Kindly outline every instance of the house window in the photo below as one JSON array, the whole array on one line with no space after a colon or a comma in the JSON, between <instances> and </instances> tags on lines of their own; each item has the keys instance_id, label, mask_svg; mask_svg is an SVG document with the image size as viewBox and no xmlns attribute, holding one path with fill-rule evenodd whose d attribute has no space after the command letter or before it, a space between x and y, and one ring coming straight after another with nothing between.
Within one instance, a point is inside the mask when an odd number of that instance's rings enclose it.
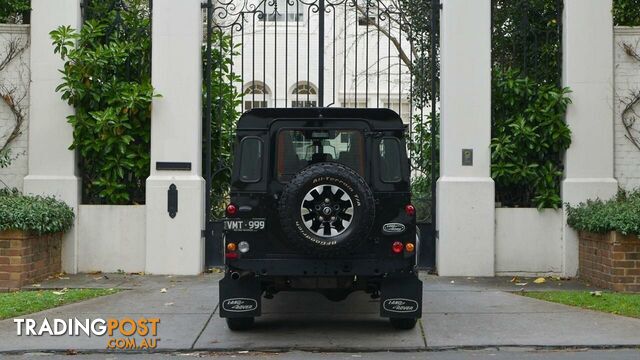
<instances>
[{"instance_id":1,"label":"house window","mask_svg":"<svg viewBox=\"0 0 640 360\"><path fill-rule=\"evenodd\" d=\"M360 16L358 19L358 25L361 26L365 26L374 25L376 24L376 20L375 16L371 16L367 17L363 16Z\"/></svg>"},{"instance_id":2,"label":"house window","mask_svg":"<svg viewBox=\"0 0 640 360\"><path fill-rule=\"evenodd\" d=\"M393 101L389 103L385 102L384 107L388 108L396 112L400 116L404 123L409 123L411 116L411 104L405 101L401 102L401 103L397 101Z\"/></svg>"},{"instance_id":3,"label":"house window","mask_svg":"<svg viewBox=\"0 0 640 360\"><path fill-rule=\"evenodd\" d=\"M243 94L244 108L244 112L256 108L262 108L269 107L270 97L270 92L266 85L262 83L258 82L254 82L247 86Z\"/></svg>"},{"instance_id":4,"label":"house window","mask_svg":"<svg viewBox=\"0 0 640 360\"><path fill-rule=\"evenodd\" d=\"M292 95L291 107L295 108L316 107L317 105L317 92L316 88L312 85L307 83L300 83L293 88Z\"/></svg>"},{"instance_id":5,"label":"house window","mask_svg":"<svg viewBox=\"0 0 640 360\"><path fill-rule=\"evenodd\" d=\"M367 108L368 104L367 100L353 101L353 99L349 100L348 97L345 103L344 101L341 105L345 108Z\"/></svg>"},{"instance_id":6,"label":"house window","mask_svg":"<svg viewBox=\"0 0 640 360\"><path fill-rule=\"evenodd\" d=\"M259 20L267 22L276 22L280 23L291 22L304 22L304 5L301 3L293 3L286 0L278 0L275 2L264 0L266 3L259 5L257 10L264 12L266 16L259 15Z\"/></svg>"}]
</instances>

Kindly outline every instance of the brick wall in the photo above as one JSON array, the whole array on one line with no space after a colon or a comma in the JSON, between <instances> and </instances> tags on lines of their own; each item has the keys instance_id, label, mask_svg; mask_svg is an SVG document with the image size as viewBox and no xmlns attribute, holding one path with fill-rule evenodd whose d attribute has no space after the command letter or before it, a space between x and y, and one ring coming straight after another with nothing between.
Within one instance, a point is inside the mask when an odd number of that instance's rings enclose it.
<instances>
[{"instance_id":1,"label":"brick wall","mask_svg":"<svg viewBox=\"0 0 640 360\"><path fill-rule=\"evenodd\" d=\"M15 187L22 190L23 179L28 173L28 122L21 127L21 135L13 142L11 146L13 157L16 158L8 168L0 168L0 188L6 186L11 187ZM29 66L29 48L20 57L16 59L0 73L0 87L15 88L16 93L14 98L22 98L21 105L24 109L28 110L29 100L29 83L30 79ZM10 25L0 24L0 60L5 58L8 43L13 40L17 40L23 43L28 43L29 39L29 25ZM4 101L0 101L0 146L3 144L6 137L11 131L15 123L15 119L9 108Z\"/></svg>"},{"instance_id":2,"label":"brick wall","mask_svg":"<svg viewBox=\"0 0 640 360\"><path fill-rule=\"evenodd\" d=\"M16 289L28 284L40 281L50 276L61 272L61 234L37 236L18 231L8 230L10 231L0 231L0 290Z\"/></svg>"},{"instance_id":3,"label":"brick wall","mask_svg":"<svg viewBox=\"0 0 640 360\"><path fill-rule=\"evenodd\" d=\"M579 232L579 277L595 286L617 291L640 292L640 239L636 236L623 236L617 233L598 234Z\"/></svg>"},{"instance_id":4,"label":"brick wall","mask_svg":"<svg viewBox=\"0 0 640 360\"><path fill-rule=\"evenodd\" d=\"M640 62L627 55L622 47L625 43L634 46L640 54L640 27L615 27L615 93L614 108L615 140L615 176L618 180L621 187L629 190L640 187L640 149L634 146L630 140L626 138L627 133L621 119L621 114L625 106L624 102L631 91L640 91ZM636 134L640 141L640 118L635 124ZM640 104L635 111L640 115Z\"/></svg>"}]
</instances>

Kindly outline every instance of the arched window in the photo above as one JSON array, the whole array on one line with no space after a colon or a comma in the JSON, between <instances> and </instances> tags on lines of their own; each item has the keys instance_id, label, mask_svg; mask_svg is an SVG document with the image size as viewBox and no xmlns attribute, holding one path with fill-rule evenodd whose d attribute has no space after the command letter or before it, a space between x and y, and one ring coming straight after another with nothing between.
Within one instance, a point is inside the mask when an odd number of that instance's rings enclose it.
<instances>
[{"instance_id":1,"label":"arched window","mask_svg":"<svg viewBox=\"0 0 640 360\"><path fill-rule=\"evenodd\" d=\"M244 110L246 111L250 110L254 108L262 108L269 107L269 103L271 99L270 92L268 88L264 83L260 82L253 82L246 86L243 93L244 103Z\"/></svg>"},{"instance_id":2,"label":"arched window","mask_svg":"<svg viewBox=\"0 0 640 360\"><path fill-rule=\"evenodd\" d=\"M292 96L291 107L317 107L317 92L316 88L312 84L306 83L300 83L295 86L292 91Z\"/></svg>"}]
</instances>

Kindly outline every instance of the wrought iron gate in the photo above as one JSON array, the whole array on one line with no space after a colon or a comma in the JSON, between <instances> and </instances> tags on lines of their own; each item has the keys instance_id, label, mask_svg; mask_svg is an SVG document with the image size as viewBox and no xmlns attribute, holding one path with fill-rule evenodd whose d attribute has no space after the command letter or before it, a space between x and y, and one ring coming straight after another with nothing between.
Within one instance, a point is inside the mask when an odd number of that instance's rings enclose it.
<instances>
[{"instance_id":1,"label":"wrought iron gate","mask_svg":"<svg viewBox=\"0 0 640 360\"><path fill-rule=\"evenodd\" d=\"M433 268L435 264L435 183L437 176L437 127L432 119L437 119L437 57L439 0L406 1L400 0L207 0L203 5L203 24L206 28L203 51L204 67L204 111L203 128L204 170L208 192L206 203L206 261L208 266L222 264L222 249L216 235L220 234L221 224L215 218L226 194L216 186L229 175L229 160L234 133L233 124L240 113L255 107L348 107L391 108L399 114L408 126L411 141L410 152L414 167L413 176L424 180L423 197L413 199L418 209L424 209L420 227L422 249L420 263L422 267Z\"/></svg>"}]
</instances>

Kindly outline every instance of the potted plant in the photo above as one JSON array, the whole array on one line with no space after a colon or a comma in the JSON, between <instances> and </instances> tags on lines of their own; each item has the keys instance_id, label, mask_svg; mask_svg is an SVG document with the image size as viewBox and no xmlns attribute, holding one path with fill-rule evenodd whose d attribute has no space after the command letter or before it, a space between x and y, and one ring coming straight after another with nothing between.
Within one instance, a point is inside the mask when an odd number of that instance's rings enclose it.
<instances>
[{"instance_id":1,"label":"potted plant","mask_svg":"<svg viewBox=\"0 0 640 360\"><path fill-rule=\"evenodd\" d=\"M567 204L567 224L578 231L579 237L579 276L597 286L619 291L640 292L640 189L633 192L620 191L616 197L607 201L597 200L589 200L574 207Z\"/></svg>"},{"instance_id":2,"label":"potted plant","mask_svg":"<svg viewBox=\"0 0 640 360\"><path fill-rule=\"evenodd\" d=\"M0 288L16 289L29 283L36 282L61 271L61 250L62 234L71 228L74 222L74 212L67 204L52 197L30 196L20 194L17 190L2 190L0 194Z\"/></svg>"}]
</instances>

